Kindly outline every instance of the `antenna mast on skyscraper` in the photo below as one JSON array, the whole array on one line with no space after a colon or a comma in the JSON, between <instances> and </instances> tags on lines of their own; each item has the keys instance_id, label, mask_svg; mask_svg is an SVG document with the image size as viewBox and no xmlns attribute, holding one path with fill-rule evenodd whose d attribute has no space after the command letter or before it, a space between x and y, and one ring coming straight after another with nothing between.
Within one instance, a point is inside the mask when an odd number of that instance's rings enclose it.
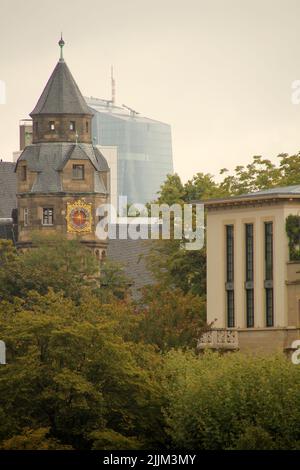
<instances>
[{"instance_id":1,"label":"antenna mast on skyscraper","mask_svg":"<svg viewBox=\"0 0 300 470\"><path fill-rule=\"evenodd\" d=\"M113 73L113 66L111 66L111 78L112 94L112 98L111 100L113 106L115 104L116 96L116 90L115 81Z\"/></svg>"}]
</instances>

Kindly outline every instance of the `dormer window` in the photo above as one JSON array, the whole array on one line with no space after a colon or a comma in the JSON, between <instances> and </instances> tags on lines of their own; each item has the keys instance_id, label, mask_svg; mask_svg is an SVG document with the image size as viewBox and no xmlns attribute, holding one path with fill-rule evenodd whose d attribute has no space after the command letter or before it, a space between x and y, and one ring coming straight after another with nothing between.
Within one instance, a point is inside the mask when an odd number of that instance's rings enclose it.
<instances>
[{"instance_id":1,"label":"dormer window","mask_svg":"<svg viewBox=\"0 0 300 470\"><path fill-rule=\"evenodd\" d=\"M74 164L73 167L73 179L76 180L84 180L84 165L80 164Z\"/></svg>"},{"instance_id":2,"label":"dormer window","mask_svg":"<svg viewBox=\"0 0 300 470\"><path fill-rule=\"evenodd\" d=\"M70 121L70 131L75 131L76 129L76 125L75 121Z\"/></svg>"},{"instance_id":3,"label":"dormer window","mask_svg":"<svg viewBox=\"0 0 300 470\"><path fill-rule=\"evenodd\" d=\"M50 121L49 124L49 130L51 131L55 131L55 122L54 121Z\"/></svg>"}]
</instances>

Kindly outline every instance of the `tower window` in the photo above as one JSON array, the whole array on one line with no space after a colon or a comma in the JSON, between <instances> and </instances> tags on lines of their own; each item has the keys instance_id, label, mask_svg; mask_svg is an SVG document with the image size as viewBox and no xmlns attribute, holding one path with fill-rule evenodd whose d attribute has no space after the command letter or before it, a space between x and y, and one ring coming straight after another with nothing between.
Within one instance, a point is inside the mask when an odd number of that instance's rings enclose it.
<instances>
[{"instance_id":1,"label":"tower window","mask_svg":"<svg viewBox=\"0 0 300 470\"><path fill-rule=\"evenodd\" d=\"M76 129L76 122L74 121L70 121L70 129L71 131L75 131Z\"/></svg>"},{"instance_id":2,"label":"tower window","mask_svg":"<svg viewBox=\"0 0 300 470\"><path fill-rule=\"evenodd\" d=\"M54 213L53 208L43 208L43 225L53 225L53 217Z\"/></svg>"},{"instance_id":3,"label":"tower window","mask_svg":"<svg viewBox=\"0 0 300 470\"><path fill-rule=\"evenodd\" d=\"M54 121L50 121L49 124L49 129L50 131L54 131L55 129L55 122Z\"/></svg>"},{"instance_id":4,"label":"tower window","mask_svg":"<svg viewBox=\"0 0 300 470\"><path fill-rule=\"evenodd\" d=\"M24 166L21 166L21 179L22 181L26 181L27 179L27 169L26 165L22 165Z\"/></svg>"},{"instance_id":5,"label":"tower window","mask_svg":"<svg viewBox=\"0 0 300 470\"><path fill-rule=\"evenodd\" d=\"M84 165L74 164L73 167L73 179L78 180L84 180Z\"/></svg>"},{"instance_id":6,"label":"tower window","mask_svg":"<svg viewBox=\"0 0 300 470\"><path fill-rule=\"evenodd\" d=\"M24 226L28 226L29 224L29 210L28 208L24 208Z\"/></svg>"},{"instance_id":7,"label":"tower window","mask_svg":"<svg viewBox=\"0 0 300 470\"><path fill-rule=\"evenodd\" d=\"M86 131L88 134L89 130L89 124L87 120L86 122Z\"/></svg>"}]
</instances>

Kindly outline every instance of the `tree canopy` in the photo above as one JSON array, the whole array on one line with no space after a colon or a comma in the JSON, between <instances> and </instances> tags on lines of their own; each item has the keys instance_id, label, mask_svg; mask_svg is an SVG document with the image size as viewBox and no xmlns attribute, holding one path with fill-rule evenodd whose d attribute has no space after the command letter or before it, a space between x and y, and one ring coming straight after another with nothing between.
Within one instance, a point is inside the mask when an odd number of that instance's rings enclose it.
<instances>
[{"instance_id":1,"label":"tree canopy","mask_svg":"<svg viewBox=\"0 0 300 470\"><path fill-rule=\"evenodd\" d=\"M197 338L206 327L205 320L205 282L206 260L205 247L198 251L185 251L178 240L158 240L149 261L157 278L157 283L144 289L139 300L128 297L128 282L121 267L109 262L100 266L93 255L77 240L69 241L56 236L45 238L37 237L33 249L23 252L16 250L11 242L0 240L0 337L7 345L7 365L0 367L0 449L101 449L105 450L154 449L168 450L173 448L190 450L219 449L300 449L299 421L300 411L298 396L300 381L300 369L281 355L270 356L208 353L197 354ZM161 189L158 199L159 203L182 203L251 191L279 185L299 184L300 180L300 156L280 155L278 165L258 157L245 167L237 167L233 175L222 169L220 181L216 181L211 175L199 173L184 185L178 175L169 176ZM296 241L293 219L289 228Z\"/></svg>"},{"instance_id":2,"label":"tree canopy","mask_svg":"<svg viewBox=\"0 0 300 470\"><path fill-rule=\"evenodd\" d=\"M254 156L250 164L237 166L233 172L229 172L226 168L221 169L218 180L209 174L198 173L184 184L177 174L169 175L161 187L157 197L157 203L171 205L175 203L182 204L192 202L200 202L208 199L226 197L252 192L278 186L284 186L300 184L300 153L295 155L279 154L277 163L259 156ZM157 281L164 284L168 288L181 288L185 293L189 292L205 297L206 287L206 252L205 245L201 250L193 251L185 251L182 244L179 240L170 240L158 240L154 243L149 258L149 265Z\"/></svg>"}]
</instances>

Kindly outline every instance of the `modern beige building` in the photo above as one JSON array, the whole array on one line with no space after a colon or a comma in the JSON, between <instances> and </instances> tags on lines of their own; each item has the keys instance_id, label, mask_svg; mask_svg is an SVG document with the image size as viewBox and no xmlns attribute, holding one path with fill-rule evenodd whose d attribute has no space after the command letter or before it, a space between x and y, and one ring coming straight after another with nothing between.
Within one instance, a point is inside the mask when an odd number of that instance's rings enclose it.
<instances>
[{"instance_id":1,"label":"modern beige building","mask_svg":"<svg viewBox=\"0 0 300 470\"><path fill-rule=\"evenodd\" d=\"M300 232L300 185L267 190L230 198L206 201L207 217L207 321L212 324L212 330L202 336L199 344L200 348L226 349L271 352L278 350L289 350L294 340L300 338L300 255L299 246ZM293 214L295 240L290 242L286 229L286 219Z\"/></svg>"}]
</instances>

